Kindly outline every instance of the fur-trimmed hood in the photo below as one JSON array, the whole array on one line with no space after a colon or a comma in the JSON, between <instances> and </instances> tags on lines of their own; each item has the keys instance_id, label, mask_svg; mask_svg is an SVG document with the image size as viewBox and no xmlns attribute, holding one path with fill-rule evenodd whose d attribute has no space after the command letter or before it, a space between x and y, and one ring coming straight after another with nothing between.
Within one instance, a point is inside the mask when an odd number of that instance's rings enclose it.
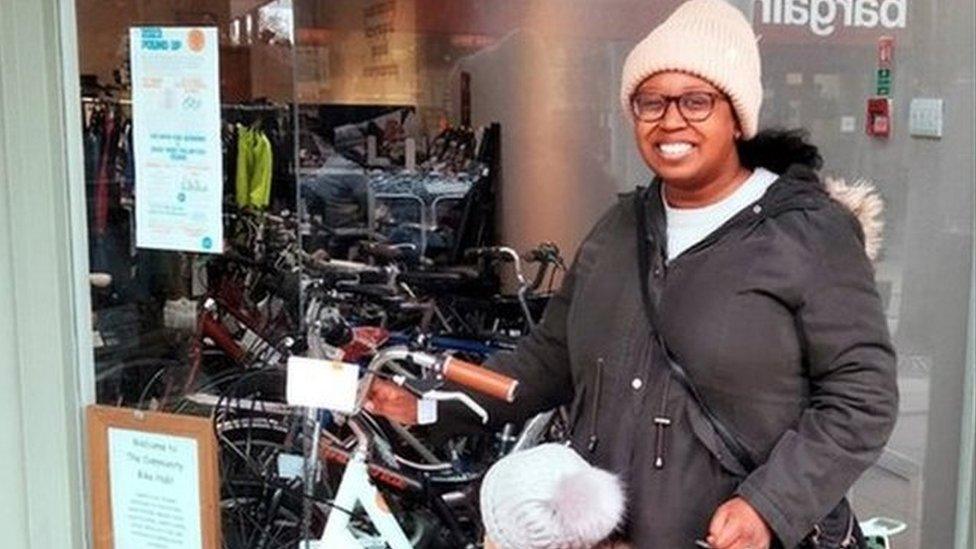
<instances>
[{"instance_id":1,"label":"fur-trimmed hood","mask_svg":"<svg viewBox=\"0 0 976 549\"><path fill-rule=\"evenodd\" d=\"M884 203L872 182L860 179L849 182L842 178L820 176L820 171L823 166L823 159L817 147L807 141L809 133L801 129L765 128L753 139L737 142L737 151L742 165L750 169L762 166L790 183L778 189L775 206L785 210L806 206L817 207L818 200L812 198L806 191L813 191L813 195L825 193L851 213L860 225L866 253L872 262L876 262L881 251L883 223L881 217Z\"/></svg>"},{"instance_id":2,"label":"fur-trimmed hood","mask_svg":"<svg viewBox=\"0 0 976 549\"><path fill-rule=\"evenodd\" d=\"M830 197L850 211L860 223L864 236L864 244L867 255L872 262L876 262L880 254L883 238L883 232L884 222L882 216L884 208L884 203L873 183L864 179L857 179L850 183L842 178L828 177L824 177L824 186Z\"/></svg>"},{"instance_id":3,"label":"fur-trimmed hood","mask_svg":"<svg viewBox=\"0 0 976 549\"><path fill-rule=\"evenodd\" d=\"M866 179L847 180L839 177L823 176L813 167L800 163L794 163L777 175L781 177L768 191L768 200L774 212L796 209L817 208L822 206L826 197L850 213L858 224L863 236L865 253L873 264L879 259L882 247L884 223L882 217L884 206L883 200L874 184Z\"/></svg>"}]
</instances>

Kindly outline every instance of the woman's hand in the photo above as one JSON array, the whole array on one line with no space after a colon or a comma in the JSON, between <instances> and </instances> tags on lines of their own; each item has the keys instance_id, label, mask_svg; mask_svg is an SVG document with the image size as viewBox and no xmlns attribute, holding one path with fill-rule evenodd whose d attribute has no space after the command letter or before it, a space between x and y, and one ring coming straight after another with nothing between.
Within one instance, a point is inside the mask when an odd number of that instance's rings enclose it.
<instances>
[{"instance_id":1,"label":"woman's hand","mask_svg":"<svg viewBox=\"0 0 976 549\"><path fill-rule=\"evenodd\" d=\"M709 527L709 534L706 541L714 549L768 549L772 541L772 532L763 519L747 501L740 497L735 497L719 507L714 514Z\"/></svg>"},{"instance_id":2,"label":"woman's hand","mask_svg":"<svg viewBox=\"0 0 976 549\"><path fill-rule=\"evenodd\" d=\"M418 421L417 403L418 399L408 391L386 380L374 378L367 393L364 407L368 412L384 416L389 419L405 425L416 425Z\"/></svg>"}]
</instances>

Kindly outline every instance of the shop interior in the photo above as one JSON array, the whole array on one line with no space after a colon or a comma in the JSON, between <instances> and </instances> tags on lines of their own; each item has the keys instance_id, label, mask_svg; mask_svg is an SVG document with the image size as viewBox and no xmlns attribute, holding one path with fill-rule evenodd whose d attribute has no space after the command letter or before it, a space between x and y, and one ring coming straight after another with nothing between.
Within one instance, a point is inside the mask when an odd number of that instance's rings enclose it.
<instances>
[{"instance_id":1,"label":"shop interior","mask_svg":"<svg viewBox=\"0 0 976 549\"><path fill-rule=\"evenodd\" d=\"M530 437L559 436L560 413L498 432L442 437L364 415L358 421L286 407L284 367L291 355L367 364L393 345L424 355L450 354L477 364L531 332L572 261L577 245L616 196L650 180L615 98L623 58L630 47L676 5L677 1L359 0L76 0L81 78L96 399L101 404L212 417L220 448L223 547L292 547L323 535L345 467L366 435L374 449L370 474L393 508L401 531L413 547L472 547L481 541L476 482L490 464ZM940 393L962 375L966 273L945 259L972 255L972 191L955 175L972 173L972 160L946 161L974 143L971 131L946 126L945 137L921 140L907 134L910 96L940 94L960 109L971 74L937 60L950 48L937 29L947 16L918 9L896 36L894 136L886 140L865 136L863 104L871 89L877 32L851 31L832 39L770 25L764 29L766 96L762 124L808 128L833 174L874 179L886 199L887 240L877 279L900 354L899 373L905 406L889 450L851 494L860 514L901 523L894 547L922 547L941 523L934 502L952 441L939 440L934 426L957 423L962 404ZM224 241L221 255L137 248L135 210L139 186L133 170L129 28L146 26L217 27L219 43ZM350 510L350 527L363 541L383 536L360 508ZM390 365L390 373L416 378L423 371L418 359Z\"/></svg>"}]
</instances>

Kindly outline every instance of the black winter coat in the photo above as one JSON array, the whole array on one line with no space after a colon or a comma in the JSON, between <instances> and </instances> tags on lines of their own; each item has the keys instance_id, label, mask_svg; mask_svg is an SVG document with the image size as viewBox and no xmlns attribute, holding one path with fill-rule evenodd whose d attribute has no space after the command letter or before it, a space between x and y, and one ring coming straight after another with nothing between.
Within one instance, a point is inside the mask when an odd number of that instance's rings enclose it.
<instances>
[{"instance_id":1,"label":"black winter coat","mask_svg":"<svg viewBox=\"0 0 976 549\"><path fill-rule=\"evenodd\" d=\"M561 405L569 405L572 444L590 463L618 474L628 486L628 517L622 534L638 548L685 548L707 535L710 518L718 506L737 494L747 500L773 528L779 546L794 547L842 498L857 478L877 459L891 432L897 415L896 360L860 226L853 213L832 198L814 170L798 164L790 167L760 198L698 244L666 264L664 208L657 179L652 184L647 205L654 242L650 286L659 299L660 328L673 354L685 367L710 407L744 442L759 467L747 474L727 451L679 383L672 380L642 309L636 260L635 212L633 194L622 196L585 239L558 295L550 302L541 325L511 353L494 357L489 365L521 380L516 405L489 405L494 422L523 421L535 413ZM668 418L669 426L656 427L655 418Z\"/></svg>"}]
</instances>

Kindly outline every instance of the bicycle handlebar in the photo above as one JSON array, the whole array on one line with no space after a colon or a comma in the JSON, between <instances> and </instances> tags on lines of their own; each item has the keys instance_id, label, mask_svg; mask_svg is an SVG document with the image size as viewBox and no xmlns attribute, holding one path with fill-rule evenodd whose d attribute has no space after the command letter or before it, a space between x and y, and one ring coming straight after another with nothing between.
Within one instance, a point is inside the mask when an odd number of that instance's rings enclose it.
<instances>
[{"instance_id":1,"label":"bicycle handlebar","mask_svg":"<svg viewBox=\"0 0 976 549\"><path fill-rule=\"evenodd\" d=\"M515 379L474 364L452 357L447 357L441 364L440 368L443 376L448 380L497 399L512 403L515 398L519 382Z\"/></svg>"},{"instance_id":2,"label":"bicycle handlebar","mask_svg":"<svg viewBox=\"0 0 976 549\"><path fill-rule=\"evenodd\" d=\"M513 248L506 246L492 246L494 247L474 248L467 250L465 256L469 258L480 258L484 257L497 260L513 263L513 267L518 283L520 287L526 287L527 284L522 267L522 258Z\"/></svg>"},{"instance_id":3,"label":"bicycle handlebar","mask_svg":"<svg viewBox=\"0 0 976 549\"><path fill-rule=\"evenodd\" d=\"M485 395L508 402L514 402L519 382L515 379L474 364L452 357L440 357L422 352L409 351L406 347L399 346L385 349L381 351L374 357L369 366L370 371L378 371L390 362L409 359L426 370L440 374L446 379L464 387L481 393Z\"/></svg>"},{"instance_id":4,"label":"bicycle handlebar","mask_svg":"<svg viewBox=\"0 0 976 549\"><path fill-rule=\"evenodd\" d=\"M388 261L396 261L406 258L406 256L417 253L417 246L411 243L392 244L382 243L367 243L362 246L363 252L377 259Z\"/></svg>"}]
</instances>

